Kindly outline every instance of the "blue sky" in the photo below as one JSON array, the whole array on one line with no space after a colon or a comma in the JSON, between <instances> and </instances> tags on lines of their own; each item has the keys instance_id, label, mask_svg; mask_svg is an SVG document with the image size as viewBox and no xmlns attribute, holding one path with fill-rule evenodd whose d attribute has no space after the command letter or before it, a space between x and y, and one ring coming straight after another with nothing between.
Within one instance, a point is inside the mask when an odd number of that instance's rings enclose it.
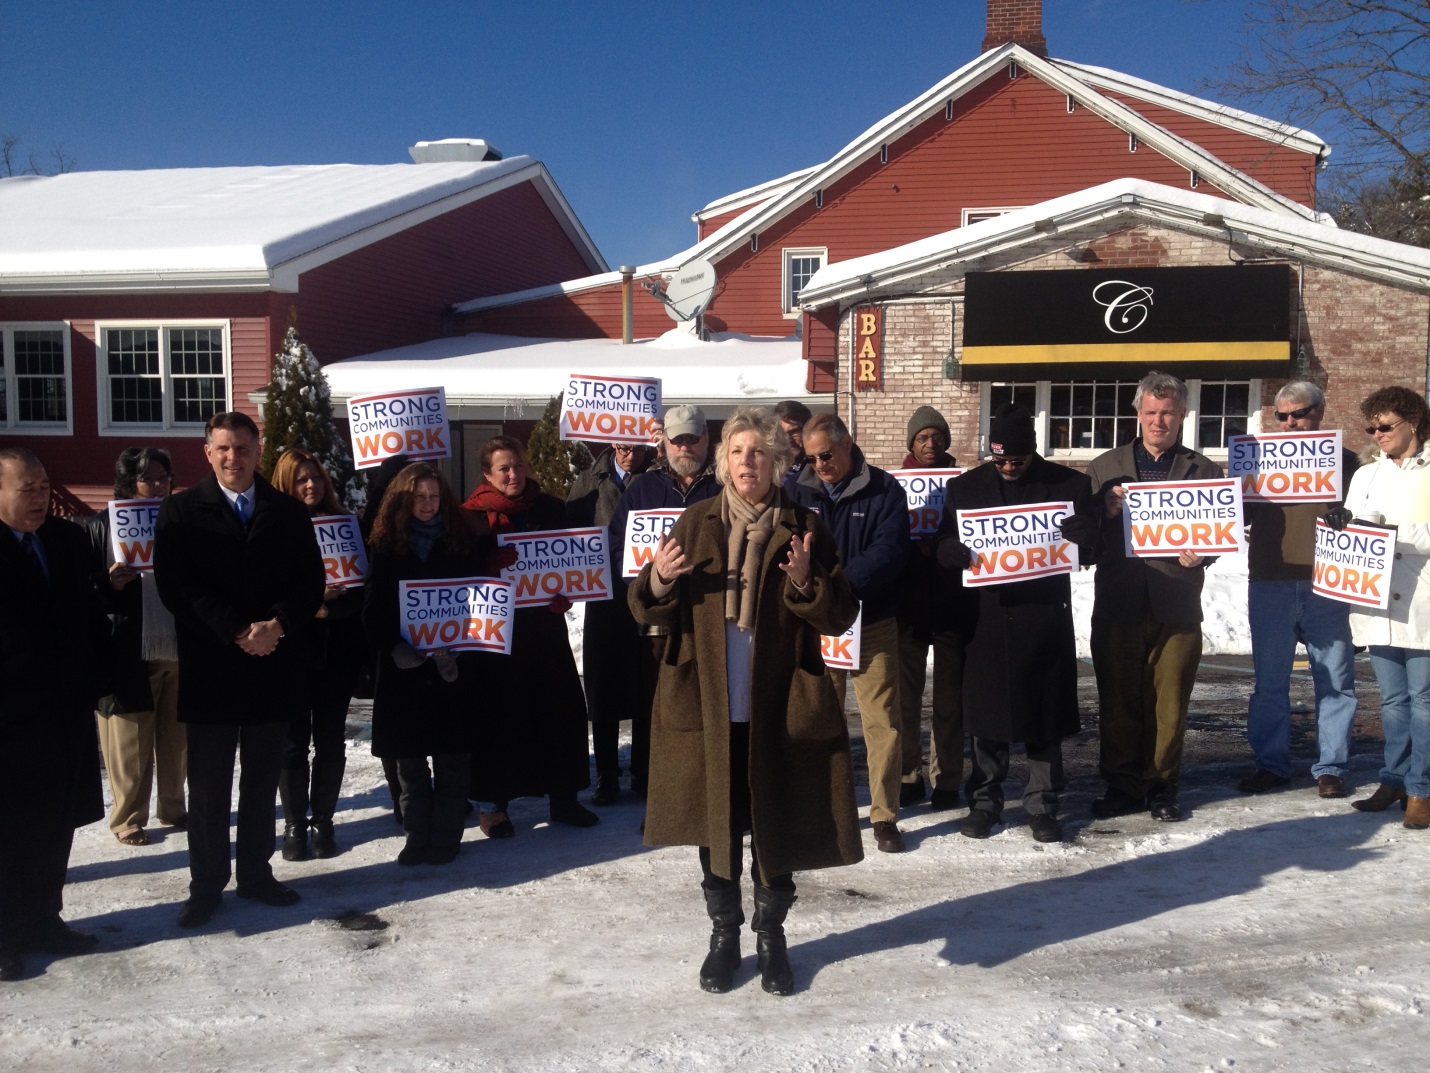
<instances>
[{"instance_id":1,"label":"blue sky","mask_svg":"<svg viewBox=\"0 0 1430 1073\"><path fill-rule=\"evenodd\" d=\"M19 135L24 149L43 152L58 143L86 170L257 164L407 162L406 148L418 139L483 136L509 155L527 153L544 161L611 265L653 261L694 241L690 212L715 197L824 160L862 130L976 55L984 32L985 0L785 3L674 4L551 0L544 4L295 0L150 0L138 3L6 0L0 23L5 48L0 93L0 132ZM1241 51L1240 0L1045 0L1044 25L1052 55L1113 68L1193 93Z\"/></svg>"}]
</instances>

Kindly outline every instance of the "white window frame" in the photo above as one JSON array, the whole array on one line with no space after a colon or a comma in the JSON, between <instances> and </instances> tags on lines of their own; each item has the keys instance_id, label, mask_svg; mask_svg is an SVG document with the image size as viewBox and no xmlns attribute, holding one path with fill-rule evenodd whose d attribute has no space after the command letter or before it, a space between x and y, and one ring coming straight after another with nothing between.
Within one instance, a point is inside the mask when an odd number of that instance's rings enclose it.
<instances>
[{"instance_id":1,"label":"white window frame","mask_svg":"<svg viewBox=\"0 0 1430 1073\"><path fill-rule=\"evenodd\" d=\"M1107 448L1077 448L1048 450L1048 441L1052 380L1037 380L1035 384L1035 427L1038 450L1044 457L1061 461L1087 462L1103 454ZM1202 447L1199 443L1199 420L1202 379L1187 379L1188 409L1183 422L1181 443L1214 460L1224 462L1228 453L1224 446ZM1244 382L1249 383L1248 432L1256 432L1263 381L1259 378L1207 377L1216 382ZM990 418L992 382L982 382L980 386L979 458L987 458L987 437ZM998 383L1027 383L1014 376Z\"/></svg>"},{"instance_id":2,"label":"white window frame","mask_svg":"<svg viewBox=\"0 0 1430 1073\"><path fill-rule=\"evenodd\" d=\"M198 328L217 329L222 333L225 391L223 411L233 410L233 381L234 373L230 321L221 319L137 319L95 321L96 384L99 434L103 436L131 436L137 433L172 436L188 436L203 429L204 422L175 422L173 416L172 369L168 333L170 329ZM114 423L111 416L106 331L111 330L153 330L158 331L162 406L163 418L161 422Z\"/></svg>"},{"instance_id":3,"label":"white window frame","mask_svg":"<svg viewBox=\"0 0 1430 1073\"><path fill-rule=\"evenodd\" d=\"M0 432L22 432L27 435L58 436L73 434L75 404L71 347L71 325L65 321L0 321L0 341L5 363L3 371L6 405L5 419L0 422ZM63 345L64 383L66 406L66 419L63 423L23 421L18 417L18 385L13 338L14 331L57 331L61 333Z\"/></svg>"},{"instance_id":4,"label":"white window frame","mask_svg":"<svg viewBox=\"0 0 1430 1073\"><path fill-rule=\"evenodd\" d=\"M796 258L819 257L821 269L829 264L827 247L798 247L782 249L781 274L781 303L782 315L787 319L796 319L802 314L790 301L791 279L791 261Z\"/></svg>"},{"instance_id":5,"label":"white window frame","mask_svg":"<svg viewBox=\"0 0 1430 1073\"><path fill-rule=\"evenodd\" d=\"M961 226L965 227L975 223L994 218L1022 209L1027 206L1002 206L972 207L961 209Z\"/></svg>"}]
</instances>

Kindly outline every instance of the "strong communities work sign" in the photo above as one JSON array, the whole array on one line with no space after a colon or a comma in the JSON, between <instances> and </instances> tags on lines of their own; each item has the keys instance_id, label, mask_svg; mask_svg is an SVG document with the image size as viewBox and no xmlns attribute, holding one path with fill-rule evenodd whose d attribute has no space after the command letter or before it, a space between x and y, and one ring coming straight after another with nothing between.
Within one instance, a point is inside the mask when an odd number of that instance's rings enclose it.
<instances>
[{"instance_id":1,"label":"strong communities work sign","mask_svg":"<svg viewBox=\"0 0 1430 1073\"><path fill-rule=\"evenodd\" d=\"M1228 438L1228 474L1241 479L1243 500L1286 503L1303 502L1335 502L1343 499L1342 434L1339 429L1325 432L1317 431L1239 435Z\"/></svg>"},{"instance_id":2,"label":"strong communities work sign","mask_svg":"<svg viewBox=\"0 0 1430 1073\"><path fill-rule=\"evenodd\" d=\"M1245 545L1240 477L1199 481L1136 482L1127 484L1122 513L1127 552L1132 555L1142 557L1174 557L1184 550L1203 556L1241 553Z\"/></svg>"},{"instance_id":3,"label":"strong communities work sign","mask_svg":"<svg viewBox=\"0 0 1430 1073\"><path fill-rule=\"evenodd\" d=\"M515 586L514 600L517 607L544 605L560 594L573 602L609 600L612 595L609 540L606 529L601 526L522 533L505 533L498 536L498 545L516 547L519 561L502 572Z\"/></svg>"},{"instance_id":4,"label":"strong communities work sign","mask_svg":"<svg viewBox=\"0 0 1430 1073\"><path fill-rule=\"evenodd\" d=\"M958 540L972 551L972 559L962 576L963 584L967 587L1001 584L1073 572L1078 568L1078 548L1061 534L1060 521L1074 509L1069 501L957 511Z\"/></svg>"},{"instance_id":5,"label":"strong communities work sign","mask_svg":"<svg viewBox=\"0 0 1430 1073\"><path fill-rule=\"evenodd\" d=\"M661 379L572 374L563 393L560 420L560 439L565 440L581 440L611 443L645 443L653 440L655 423L661 414Z\"/></svg>"},{"instance_id":6,"label":"strong communities work sign","mask_svg":"<svg viewBox=\"0 0 1430 1073\"><path fill-rule=\"evenodd\" d=\"M1389 605L1391 568L1394 551L1394 530L1356 522L1339 531L1318 520L1316 527L1316 545L1313 569L1313 591L1322 596L1364 608L1386 609Z\"/></svg>"},{"instance_id":7,"label":"strong communities work sign","mask_svg":"<svg viewBox=\"0 0 1430 1073\"><path fill-rule=\"evenodd\" d=\"M418 651L444 649L459 651L489 651L510 654L513 622L512 583L506 580L481 577L399 581L399 610L401 634Z\"/></svg>"},{"instance_id":8,"label":"strong communities work sign","mask_svg":"<svg viewBox=\"0 0 1430 1073\"><path fill-rule=\"evenodd\" d=\"M412 389L351 398L348 405L349 428L355 465L359 469L376 467L387 458L405 454L412 461L447 458L451 453L444 388L436 387Z\"/></svg>"}]
</instances>

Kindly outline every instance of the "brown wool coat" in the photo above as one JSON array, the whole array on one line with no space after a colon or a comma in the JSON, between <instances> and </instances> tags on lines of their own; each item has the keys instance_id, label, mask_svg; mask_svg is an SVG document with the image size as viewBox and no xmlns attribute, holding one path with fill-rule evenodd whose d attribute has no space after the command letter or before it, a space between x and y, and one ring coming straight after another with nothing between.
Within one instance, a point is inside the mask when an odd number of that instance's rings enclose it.
<instances>
[{"instance_id":1,"label":"brown wool coat","mask_svg":"<svg viewBox=\"0 0 1430 1073\"><path fill-rule=\"evenodd\" d=\"M833 537L817 516L795 505L781 491L778 517L762 566L753 655L749 771L753 836L764 875L857 863L862 857L847 728L820 650L820 634L839 635L855 620L858 605L840 569ZM681 578L663 601L654 599L650 564L630 586L629 605L638 622L672 628L662 660L652 716L650 777L645 834L646 844L709 846L714 873L730 878L729 734L724 607L724 584L727 538L718 496L687 508L672 531L696 571ZM811 595L801 597L777 564L787 561L791 536L812 532Z\"/></svg>"}]
</instances>

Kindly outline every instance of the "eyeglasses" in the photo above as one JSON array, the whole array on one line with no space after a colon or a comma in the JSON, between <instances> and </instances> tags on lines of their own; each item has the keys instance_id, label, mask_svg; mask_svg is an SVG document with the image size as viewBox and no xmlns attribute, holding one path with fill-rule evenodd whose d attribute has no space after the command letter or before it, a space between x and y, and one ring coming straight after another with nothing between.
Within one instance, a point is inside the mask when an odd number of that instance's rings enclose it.
<instances>
[{"instance_id":1,"label":"eyeglasses","mask_svg":"<svg viewBox=\"0 0 1430 1073\"><path fill-rule=\"evenodd\" d=\"M1001 457L993 456L990 460L995 467L1000 468L1019 468L1029 463L1029 457Z\"/></svg>"},{"instance_id":2,"label":"eyeglasses","mask_svg":"<svg viewBox=\"0 0 1430 1073\"><path fill-rule=\"evenodd\" d=\"M1378 433L1381 434L1386 434L1392 431L1401 424L1406 423L1406 419L1400 419L1393 423L1366 427L1364 430L1367 436L1373 436Z\"/></svg>"},{"instance_id":3,"label":"eyeglasses","mask_svg":"<svg viewBox=\"0 0 1430 1073\"><path fill-rule=\"evenodd\" d=\"M1313 413L1318 408L1315 406L1307 406L1288 412L1283 412L1278 410L1274 411L1274 417L1279 422L1284 422L1290 420L1298 420L1303 419Z\"/></svg>"},{"instance_id":4,"label":"eyeglasses","mask_svg":"<svg viewBox=\"0 0 1430 1073\"><path fill-rule=\"evenodd\" d=\"M172 482L172 475L166 472L153 475L146 473L135 478L137 483L156 484L167 484Z\"/></svg>"},{"instance_id":5,"label":"eyeglasses","mask_svg":"<svg viewBox=\"0 0 1430 1073\"><path fill-rule=\"evenodd\" d=\"M615 453L620 454L630 454L637 450L642 450L644 446L625 444L617 444L614 448Z\"/></svg>"},{"instance_id":6,"label":"eyeglasses","mask_svg":"<svg viewBox=\"0 0 1430 1073\"><path fill-rule=\"evenodd\" d=\"M836 455L836 451L830 450L811 455L812 458L824 463L830 462Z\"/></svg>"}]
</instances>

